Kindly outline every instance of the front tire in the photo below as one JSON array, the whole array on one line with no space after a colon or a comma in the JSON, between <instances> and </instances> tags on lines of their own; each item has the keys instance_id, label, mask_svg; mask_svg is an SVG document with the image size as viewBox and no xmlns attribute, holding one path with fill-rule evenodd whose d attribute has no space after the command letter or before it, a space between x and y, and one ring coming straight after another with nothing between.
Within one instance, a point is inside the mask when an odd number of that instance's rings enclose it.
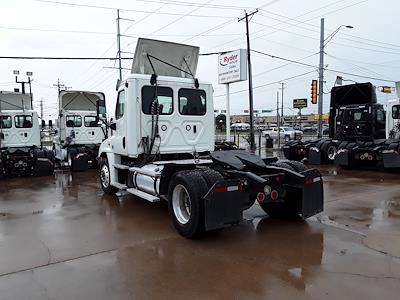
<instances>
[{"instance_id":1,"label":"front tire","mask_svg":"<svg viewBox=\"0 0 400 300\"><path fill-rule=\"evenodd\" d=\"M174 226L178 232L178 233L187 238L194 238L200 236L205 230L204 201L203 197L208 192L207 184L203 177L199 171L179 171L171 180L169 188L169 199L168 203L169 211L173 221Z\"/></svg>"},{"instance_id":2,"label":"front tire","mask_svg":"<svg viewBox=\"0 0 400 300\"><path fill-rule=\"evenodd\" d=\"M111 183L110 176L110 170L107 158L103 158L100 163L99 172L99 178L101 187L104 193L111 195L114 195L118 190L118 189L110 184Z\"/></svg>"}]
</instances>

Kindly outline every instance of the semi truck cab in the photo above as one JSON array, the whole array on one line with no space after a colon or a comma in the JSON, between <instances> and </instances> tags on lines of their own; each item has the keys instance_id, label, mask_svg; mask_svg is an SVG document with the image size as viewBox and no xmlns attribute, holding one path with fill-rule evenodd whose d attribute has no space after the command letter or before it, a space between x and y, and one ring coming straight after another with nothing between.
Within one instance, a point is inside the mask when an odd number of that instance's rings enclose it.
<instances>
[{"instance_id":1,"label":"semi truck cab","mask_svg":"<svg viewBox=\"0 0 400 300\"><path fill-rule=\"evenodd\" d=\"M214 120L213 89L210 83L198 81L195 77L199 52L199 47L146 39L138 39L131 73L126 80L117 84L117 98L115 114L115 121L108 125L114 133L102 143L98 151L99 169L99 179L102 190L108 194L114 194L120 189L150 202L167 201L170 214L176 230L184 237L193 238L207 231L219 229L237 224L242 220L242 211L248 208L258 201L263 209L271 216L280 217L301 216L306 218L323 210L323 193L321 176L317 170L310 169L298 162L278 162L276 158L264 159L243 150L215 151L215 129Z\"/></svg>"}]
</instances>

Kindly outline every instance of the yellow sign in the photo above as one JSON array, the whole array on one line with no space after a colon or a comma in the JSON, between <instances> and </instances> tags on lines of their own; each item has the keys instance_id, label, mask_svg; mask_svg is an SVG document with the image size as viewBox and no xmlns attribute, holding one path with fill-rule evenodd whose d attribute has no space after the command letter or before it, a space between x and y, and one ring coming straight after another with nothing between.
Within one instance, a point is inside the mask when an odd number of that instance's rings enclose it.
<instances>
[{"instance_id":1,"label":"yellow sign","mask_svg":"<svg viewBox=\"0 0 400 300\"><path fill-rule=\"evenodd\" d=\"M329 113L326 113L322 115L322 120L327 121L329 118ZM319 115L314 115L314 120L318 121L319 119Z\"/></svg>"}]
</instances>

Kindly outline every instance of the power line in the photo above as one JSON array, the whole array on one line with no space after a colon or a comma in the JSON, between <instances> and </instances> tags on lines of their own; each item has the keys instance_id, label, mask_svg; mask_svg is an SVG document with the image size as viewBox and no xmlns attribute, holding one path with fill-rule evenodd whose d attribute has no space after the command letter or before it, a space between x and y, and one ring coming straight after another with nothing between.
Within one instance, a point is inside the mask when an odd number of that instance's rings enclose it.
<instances>
[{"instance_id":1,"label":"power line","mask_svg":"<svg viewBox=\"0 0 400 300\"><path fill-rule=\"evenodd\" d=\"M264 84L263 84L253 87L253 90L267 86L276 84L280 84L282 81L286 81L290 80L307 75L316 71L314 70L308 72L292 76L287 78L272 82ZM241 89L243 90L233 91L235 92L230 92L230 95L239 93L246 92L249 90L247 89ZM226 96L226 94L222 94L218 95L215 95L214 98L216 98Z\"/></svg>"},{"instance_id":2,"label":"power line","mask_svg":"<svg viewBox=\"0 0 400 300\"><path fill-rule=\"evenodd\" d=\"M40 0L30 0L33 1L47 3L47 4L62 5L80 7L91 8L109 10L115 10L120 9L120 11L124 11L142 13L152 13L152 11L142 10L129 9L125 8L111 7L103 6L91 5L75 3L70 3L58 1ZM201 15L196 14L190 16L192 17L207 18L224 18L226 19L231 18L223 15ZM162 15L181 16L185 16L186 14L171 12L157 12L157 14Z\"/></svg>"},{"instance_id":3,"label":"power line","mask_svg":"<svg viewBox=\"0 0 400 300\"><path fill-rule=\"evenodd\" d=\"M183 6L193 6L198 7L200 6L206 8L215 8L235 10L239 10L250 9L254 9L254 7L243 7L227 5L212 4L202 5L204 4L194 2L176 1L171 0L167 1L144 0L143 0L136 0L140 2L153 3L163 3L168 5Z\"/></svg>"},{"instance_id":4,"label":"power line","mask_svg":"<svg viewBox=\"0 0 400 300\"><path fill-rule=\"evenodd\" d=\"M17 59L36 60L115 60L118 58L112 57L55 57L37 56L0 56L0 59ZM120 59L126 60L130 60L133 58L122 58Z\"/></svg>"},{"instance_id":5,"label":"power line","mask_svg":"<svg viewBox=\"0 0 400 300\"><path fill-rule=\"evenodd\" d=\"M317 66L290 59L285 58L278 56L277 56L260 51L254 50L250 50L253 52L270 57L271 58L277 59L294 63L305 66L314 68L318 68ZM328 68L324 68L324 70L332 72L341 73L347 75L358 77L362 78L388 82L395 82L397 81L367 76L351 73L337 70Z\"/></svg>"}]
</instances>

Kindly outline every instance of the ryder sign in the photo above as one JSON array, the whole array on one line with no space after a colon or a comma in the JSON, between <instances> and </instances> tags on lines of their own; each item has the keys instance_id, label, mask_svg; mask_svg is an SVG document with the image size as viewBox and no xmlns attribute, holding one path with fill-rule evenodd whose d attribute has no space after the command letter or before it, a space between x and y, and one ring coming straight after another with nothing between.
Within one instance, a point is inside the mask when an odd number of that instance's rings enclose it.
<instances>
[{"instance_id":1,"label":"ryder sign","mask_svg":"<svg viewBox=\"0 0 400 300\"><path fill-rule=\"evenodd\" d=\"M218 59L218 76L219 84L226 84L234 82L246 80L247 78L247 70L246 49L240 49L234 51L225 53L220 55Z\"/></svg>"}]
</instances>

